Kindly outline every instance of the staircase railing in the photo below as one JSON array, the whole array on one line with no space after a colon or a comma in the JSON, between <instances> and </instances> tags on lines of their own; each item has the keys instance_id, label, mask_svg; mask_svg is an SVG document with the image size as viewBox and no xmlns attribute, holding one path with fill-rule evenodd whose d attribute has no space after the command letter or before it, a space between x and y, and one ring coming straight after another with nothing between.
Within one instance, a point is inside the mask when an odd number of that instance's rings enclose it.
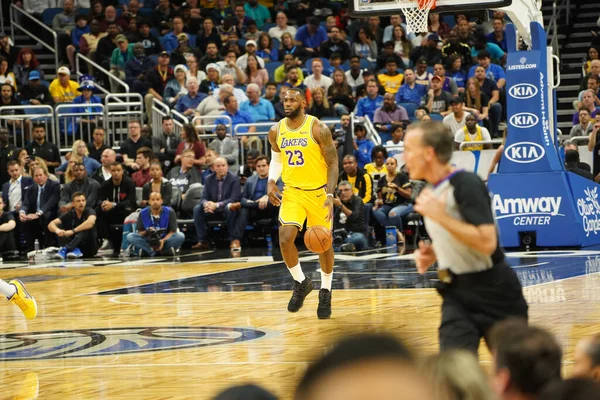
<instances>
[{"instance_id":1,"label":"staircase railing","mask_svg":"<svg viewBox=\"0 0 600 400\"><path fill-rule=\"evenodd\" d=\"M553 12L552 17L548 25L548 36L550 39L550 46L552 47L554 55L560 57L560 48L558 38L558 20L560 19L563 10L566 10L566 26L569 26L570 16L570 0L561 0L559 5L557 0L553 1Z\"/></svg>"},{"instance_id":2,"label":"staircase railing","mask_svg":"<svg viewBox=\"0 0 600 400\"><path fill-rule=\"evenodd\" d=\"M58 44L57 33L43 23L32 16L20 8L13 4L10 5L10 14L11 36L14 45L15 39L15 27L19 29L38 41L41 45L49 50L54 54L55 60L55 66L59 66L58 49ZM21 25L22 18L16 18L17 15L21 15L22 17L27 18L30 22L27 23L28 27L31 24L39 26L53 37L54 48L43 40L32 33Z\"/></svg>"},{"instance_id":3,"label":"staircase railing","mask_svg":"<svg viewBox=\"0 0 600 400\"><path fill-rule=\"evenodd\" d=\"M121 87L123 87L124 93L129 93L130 89L128 84L123 81L100 65L89 58L80 53L77 53L76 58L76 73L79 78L85 74L81 71L80 59L81 60L89 65L93 66L93 68L103 73L108 77L107 82L113 81ZM96 83L95 87L107 95L112 93L112 91L103 87Z\"/></svg>"}]
</instances>

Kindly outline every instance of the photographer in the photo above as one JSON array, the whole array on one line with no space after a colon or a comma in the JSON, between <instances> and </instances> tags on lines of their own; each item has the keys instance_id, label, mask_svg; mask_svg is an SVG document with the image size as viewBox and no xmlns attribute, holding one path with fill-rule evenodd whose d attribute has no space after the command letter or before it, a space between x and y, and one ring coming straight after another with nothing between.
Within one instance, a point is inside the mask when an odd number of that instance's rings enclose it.
<instances>
[{"instance_id":1,"label":"photographer","mask_svg":"<svg viewBox=\"0 0 600 400\"><path fill-rule=\"evenodd\" d=\"M352 185L347 181L343 181L338 184L338 197L333 200L335 209L334 216L334 247L342 246L338 250L351 252L357 250L359 251L367 248L368 244L366 236L365 211L365 207L361 198L353 194ZM343 246L340 242L345 243Z\"/></svg>"},{"instance_id":2,"label":"photographer","mask_svg":"<svg viewBox=\"0 0 600 400\"><path fill-rule=\"evenodd\" d=\"M57 218L51 221L47 229L58 236L59 244L63 245L54 257L64 260L66 258L94 257L97 253L96 238L97 238L95 226L96 218L96 214L93 208L87 206L86 195L82 192L75 192L71 197L72 208Z\"/></svg>"},{"instance_id":3,"label":"photographer","mask_svg":"<svg viewBox=\"0 0 600 400\"><path fill-rule=\"evenodd\" d=\"M163 200L161 194L157 192L151 192L149 199L149 207L147 207L140 212L137 223L138 233L130 233L127 237L128 242L140 249L140 256L144 253L152 257L159 253L171 255L175 256L178 248L184 243L185 237L183 233L177 231L178 227L176 213L169 207L163 206Z\"/></svg>"}]
</instances>

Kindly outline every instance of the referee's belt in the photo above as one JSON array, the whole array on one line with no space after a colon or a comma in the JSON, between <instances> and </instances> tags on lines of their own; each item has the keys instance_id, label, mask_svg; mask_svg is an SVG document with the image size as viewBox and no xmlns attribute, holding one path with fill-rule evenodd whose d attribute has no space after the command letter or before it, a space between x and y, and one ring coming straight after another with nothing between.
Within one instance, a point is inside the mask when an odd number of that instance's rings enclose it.
<instances>
[{"instance_id":1,"label":"referee's belt","mask_svg":"<svg viewBox=\"0 0 600 400\"><path fill-rule=\"evenodd\" d=\"M453 279L453 273L448 269L439 269L437 272L439 281L448 284L452 283Z\"/></svg>"}]
</instances>

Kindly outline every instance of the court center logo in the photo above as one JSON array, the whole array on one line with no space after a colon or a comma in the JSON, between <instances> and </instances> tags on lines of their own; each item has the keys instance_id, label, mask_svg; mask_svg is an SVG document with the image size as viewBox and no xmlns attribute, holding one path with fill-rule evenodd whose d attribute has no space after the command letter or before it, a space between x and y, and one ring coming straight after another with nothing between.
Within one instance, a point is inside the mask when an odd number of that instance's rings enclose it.
<instances>
[{"instance_id":1,"label":"court center logo","mask_svg":"<svg viewBox=\"0 0 600 400\"><path fill-rule=\"evenodd\" d=\"M74 358L110 355L116 354L121 355L156 351L184 349L198 347L214 346L258 339L265 336L265 332L258 330L243 328L205 327L141 327L139 328L105 328L84 330L32 332L0 335L0 361L9 361L39 359L51 359Z\"/></svg>"},{"instance_id":2,"label":"court center logo","mask_svg":"<svg viewBox=\"0 0 600 400\"><path fill-rule=\"evenodd\" d=\"M600 231L600 205L598 201L598 190L597 186L592 189L588 187L584 191L585 197L582 197L577 200L577 209L582 219L583 228L587 238L592 234L597 235Z\"/></svg>"}]
</instances>

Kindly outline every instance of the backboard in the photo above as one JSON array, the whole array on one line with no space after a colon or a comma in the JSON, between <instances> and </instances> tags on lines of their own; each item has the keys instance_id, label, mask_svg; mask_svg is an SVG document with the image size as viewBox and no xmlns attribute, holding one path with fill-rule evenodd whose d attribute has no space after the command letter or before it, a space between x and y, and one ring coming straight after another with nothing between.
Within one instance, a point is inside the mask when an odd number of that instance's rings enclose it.
<instances>
[{"instance_id":1,"label":"backboard","mask_svg":"<svg viewBox=\"0 0 600 400\"><path fill-rule=\"evenodd\" d=\"M395 0L350 0L350 16L358 18L372 16L387 16L395 14L403 14L397 1ZM432 12L438 13L464 11L473 11L489 9L494 9L509 6L514 2L511 0L437 0L436 8Z\"/></svg>"}]
</instances>

